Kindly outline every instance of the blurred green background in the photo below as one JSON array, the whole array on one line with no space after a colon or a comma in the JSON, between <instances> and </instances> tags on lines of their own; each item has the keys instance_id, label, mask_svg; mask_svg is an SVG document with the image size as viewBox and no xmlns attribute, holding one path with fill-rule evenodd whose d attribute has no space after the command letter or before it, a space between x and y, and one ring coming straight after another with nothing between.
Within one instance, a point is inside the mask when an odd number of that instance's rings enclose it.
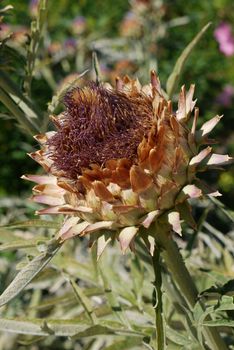
<instances>
[{"instance_id":1,"label":"blurred green background","mask_svg":"<svg viewBox=\"0 0 234 350\"><path fill-rule=\"evenodd\" d=\"M147 82L150 69L156 69L164 86L177 58L185 47L207 22L212 21L212 25L191 55L185 67L181 83L189 87L190 83L195 83L201 122L217 114L225 116L212 135L218 141L217 148L219 152L233 154L234 147L233 116L234 86L234 29L230 27L234 20L234 4L232 0L216 0L212 1L194 0L189 1L149 0L135 0L131 1L121 0L114 2L110 0L82 0L78 1L68 0L48 1L47 20L44 27L33 74L31 94L30 98L42 111L46 111L53 95L67 82L88 69L90 71L85 75L84 80L93 78L92 67L92 52L96 50L99 60L102 78L113 83L116 75L129 75L138 77L143 83ZM31 186L19 178L23 174L38 171L37 164L25 154L37 148L37 143L30 137L20 131L8 110L0 103L1 114L0 145L1 150L0 193L2 197L16 196L25 197ZM3 70L15 81L26 95L25 80L27 73L27 52L30 42L30 22L37 17L37 1L13 0L1 2L2 6L11 4L14 8L8 11L1 25L0 35L2 39L13 33L6 46L1 46L0 55L0 63ZM207 180L223 193L223 202L233 208L233 168L229 167L223 172L213 171L206 175ZM221 31L222 40L227 42L227 52L222 48L222 44L215 38L217 29ZM232 32L225 40L225 30L221 30L225 24ZM55 112L61 107L56 107Z\"/></svg>"}]
</instances>

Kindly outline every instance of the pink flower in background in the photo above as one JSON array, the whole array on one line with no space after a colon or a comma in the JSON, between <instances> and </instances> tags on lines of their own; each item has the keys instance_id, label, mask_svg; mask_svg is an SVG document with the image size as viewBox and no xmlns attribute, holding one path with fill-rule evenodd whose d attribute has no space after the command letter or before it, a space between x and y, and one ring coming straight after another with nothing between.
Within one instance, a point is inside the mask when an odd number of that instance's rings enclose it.
<instances>
[{"instance_id":1,"label":"pink flower in background","mask_svg":"<svg viewBox=\"0 0 234 350\"><path fill-rule=\"evenodd\" d=\"M234 37L232 33L232 29L231 25L225 22L223 22L215 29L214 34L215 38L219 44L219 48L222 53L227 56L232 56L234 53Z\"/></svg>"},{"instance_id":2,"label":"pink flower in background","mask_svg":"<svg viewBox=\"0 0 234 350\"><path fill-rule=\"evenodd\" d=\"M12 45L13 44L15 46L19 46L24 44L27 42L28 38L29 31L27 27L23 26L11 26L7 24L2 23L0 26L0 41L4 40L8 37Z\"/></svg>"},{"instance_id":3,"label":"pink flower in background","mask_svg":"<svg viewBox=\"0 0 234 350\"><path fill-rule=\"evenodd\" d=\"M29 30L27 27L23 26L19 26L17 27L13 27L13 33L11 37L12 40L14 44L15 45L19 47L20 45L24 45L28 40Z\"/></svg>"},{"instance_id":4,"label":"pink flower in background","mask_svg":"<svg viewBox=\"0 0 234 350\"><path fill-rule=\"evenodd\" d=\"M120 25L120 32L122 36L126 37L135 36L139 34L141 26L139 19L139 18L134 12L130 11L126 13Z\"/></svg>"},{"instance_id":5,"label":"pink flower in background","mask_svg":"<svg viewBox=\"0 0 234 350\"><path fill-rule=\"evenodd\" d=\"M73 33L79 35L84 33L84 32L87 28L87 22L85 18L86 17L80 16L78 16L73 20L72 25L72 29Z\"/></svg>"},{"instance_id":6,"label":"pink flower in background","mask_svg":"<svg viewBox=\"0 0 234 350\"><path fill-rule=\"evenodd\" d=\"M0 41L4 40L7 36L9 36L12 31L10 26L8 24L2 23L1 22L0 29Z\"/></svg>"},{"instance_id":7,"label":"pink flower in background","mask_svg":"<svg viewBox=\"0 0 234 350\"><path fill-rule=\"evenodd\" d=\"M48 53L52 56L54 56L58 54L62 51L62 46L60 42L56 41L55 42L51 42L49 46L47 47Z\"/></svg>"},{"instance_id":8,"label":"pink flower in background","mask_svg":"<svg viewBox=\"0 0 234 350\"><path fill-rule=\"evenodd\" d=\"M36 17L38 14L38 10L39 0L31 0L29 3L29 10L30 14L32 17Z\"/></svg>"},{"instance_id":9,"label":"pink flower in background","mask_svg":"<svg viewBox=\"0 0 234 350\"><path fill-rule=\"evenodd\" d=\"M67 54L72 55L75 53L77 47L77 43L76 39L71 37L72 38L67 38L64 42L63 46L66 51Z\"/></svg>"},{"instance_id":10,"label":"pink flower in background","mask_svg":"<svg viewBox=\"0 0 234 350\"><path fill-rule=\"evenodd\" d=\"M223 105L221 106L227 107L231 106L233 97L234 97L234 87L231 85L226 85L225 87L224 85L223 91L218 95L216 100L218 104Z\"/></svg>"}]
</instances>

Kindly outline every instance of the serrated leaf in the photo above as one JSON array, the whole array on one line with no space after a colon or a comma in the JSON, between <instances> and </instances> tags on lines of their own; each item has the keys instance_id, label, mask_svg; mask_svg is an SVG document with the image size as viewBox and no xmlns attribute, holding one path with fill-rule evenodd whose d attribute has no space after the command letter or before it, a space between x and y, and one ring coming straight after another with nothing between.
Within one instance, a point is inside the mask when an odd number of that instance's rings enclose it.
<instances>
[{"instance_id":1,"label":"serrated leaf","mask_svg":"<svg viewBox=\"0 0 234 350\"><path fill-rule=\"evenodd\" d=\"M234 253L234 249L233 242L232 238L227 235L226 235L220 231L216 228L211 225L210 223L206 222L204 222L204 227L214 236L221 242L222 242L226 249L233 253Z\"/></svg>"},{"instance_id":2,"label":"serrated leaf","mask_svg":"<svg viewBox=\"0 0 234 350\"><path fill-rule=\"evenodd\" d=\"M225 326L223 327L234 327L234 320L228 319L218 319L216 320L208 321L204 321L203 324L204 326L215 327L221 326L221 327Z\"/></svg>"},{"instance_id":3,"label":"serrated leaf","mask_svg":"<svg viewBox=\"0 0 234 350\"><path fill-rule=\"evenodd\" d=\"M40 0L38 6L38 14L35 20L34 19L31 23L30 44L28 48L27 57L26 74L24 83L24 87L27 94L28 94L29 97L31 93L31 85L35 69L35 65L38 54L40 42L42 37L47 15L47 9L48 1L46 0Z\"/></svg>"},{"instance_id":4,"label":"serrated leaf","mask_svg":"<svg viewBox=\"0 0 234 350\"><path fill-rule=\"evenodd\" d=\"M216 312L223 311L234 310L234 303L233 298L234 297L225 295L223 296L222 297L220 301L219 299L218 307L214 307L214 311Z\"/></svg>"},{"instance_id":5,"label":"serrated leaf","mask_svg":"<svg viewBox=\"0 0 234 350\"><path fill-rule=\"evenodd\" d=\"M28 132L29 134L34 135L40 132L39 128L32 119L33 118L28 119L24 112L23 112L14 100L10 95L10 94L6 92L0 86L0 100L11 113L15 118L19 124L19 125L23 130Z\"/></svg>"},{"instance_id":6,"label":"serrated leaf","mask_svg":"<svg viewBox=\"0 0 234 350\"><path fill-rule=\"evenodd\" d=\"M75 295L74 297L73 293L66 293L65 295L57 297L54 297L46 298L37 305L29 307L29 310L46 310L51 308L59 304L62 305L62 304L66 305L70 304L74 304L75 300Z\"/></svg>"},{"instance_id":7,"label":"serrated leaf","mask_svg":"<svg viewBox=\"0 0 234 350\"><path fill-rule=\"evenodd\" d=\"M231 210L226 208L226 206L216 198L211 196L209 196L210 201L212 202L219 207L221 211L233 222L234 222L234 211Z\"/></svg>"},{"instance_id":8,"label":"serrated leaf","mask_svg":"<svg viewBox=\"0 0 234 350\"><path fill-rule=\"evenodd\" d=\"M113 312L120 321L127 326L129 325L128 319L127 319L125 314L122 309L121 305L110 283L111 279L109 273L109 269L105 268L100 268L99 270L101 279L102 279L106 297L109 305L111 308Z\"/></svg>"},{"instance_id":9,"label":"serrated leaf","mask_svg":"<svg viewBox=\"0 0 234 350\"><path fill-rule=\"evenodd\" d=\"M225 267L227 272L229 272L231 275L233 271L233 255L231 255L229 251L226 249L224 250L223 251L223 258Z\"/></svg>"},{"instance_id":10,"label":"serrated leaf","mask_svg":"<svg viewBox=\"0 0 234 350\"><path fill-rule=\"evenodd\" d=\"M187 60L192 51L197 44L200 40L211 24L211 22L210 21L207 25L202 28L202 29L195 37L187 46L183 51L179 58L177 60L173 70L167 81L166 88L167 93L169 98L171 98L172 97L181 76L182 71Z\"/></svg>"},{"instance_id":11,"label":"serrated leaf","mask_svg":"<svg viewBox=\"0 0 234 350\"><path fill-rule=\"evenodd\" d=\"M30 336L30 339L20 338L17 339L17 343L21 345L28 346L33 345L46 338L43 336ZM24 335L21 336L24 337Z\"/></svg>"},{"instance_id":12,"label":"serrated leaf","mask_svg":"<svg viewBox=\"0 0 234 350\"><path fill-rule=\"evenodd\" d=\"M130 349L139 345L143 345L142 342L142 338L134 337L129 337L124 340L116 342L104 348L103 350L125 350Z\"/></svg>"},{"instance_id":13,"label":"serrated leaf","mask_svg":"<svg viewBox=\"0 0 234 350\"><path fill-rule=\"evenodd\" d=\"M20 238L21 240L21 237L17 236L16 236L14 232L10 233L7 229L4 229L0 227L0 244L7 243L12 243Z\"/></svg>"},{"instance_id":14,"label":"serrated leaf","mask_svg":"<svg viewBox=\"0 0 234 350\"><path fill-rule=\"evenodd\" d=\"M116 331L108 327L99 325L95 325L88 328L84 331L77 333L74 337L73 335L72 339L78 339L86 337L101 335L114 335Z\"/></svg>"},{"instance_id":15,"label":"serrated leaf","mask_svg":"<svg viewBox=\"0 0 234 350\"><path fill-rule=\"evenodd\" d=\"M59 249L61 245L55 240L50 240L47 245L47 251L44 252L37 256L27 265L18 273L14 279L1 295L0 298L0 306L2 306L10 301L20 293L32 280L49 262Z\"/></svg>"},{"instance_id":16,"label":"serrated leaf","mask_svg":"<svg viewBox=\"0 0 234 350\"><path fill-rule=\"evenodd\" d=\"M30 120L30 118L37 118L41 112L38 113L35 108L34 104L23 94L17 84L13 81L11 79L8 74L6 74L2 69L0 72L0 85L9 95L14 101L22 110L25 114L25 117Z\"/></svg>"},{"instance_id":17,"label":"serrated leaf","mask_svg":"<svg viewBox=\"0 0 234 350\"><path fill-rule=\"evenodd\" d=\"M37 241L35 240L17 240L10 243L0 244L0 251L14 250L23 248L27 248L36 247L37 245Z\"/></svg>"},{"instance_id":18,"label":"serrated leaf","mask_svg":"<svg viewBox=\"0 0 234 350\"><path fill-rule=\"evenodd\" d=\"M38 305L31 307L28 309L45 310L54 306L58 304L64 304L66 305L71 304L75 304L76 300L76 299L73 292L69 292L61 296L55 297L44 298ZM103 295L103 290L100 288L93 287L95 288L86 288L84 291L85 296L89 297ZM102 306L99 308L95 308L95 314L100 311L101 313ZM96 315L99 316L99 315L100 314Z\"/></svg>"},{"instance_id":19,"label":"serrated leaf","mask_svg":"<svg viewBox=\"0 0 234 350\"><path fill-rule=\"evenodd\" d=\"M96 325L89 327L85 330L81 332L78 333L72 337L73 340L92 336L105 335L118 335L133 336L133 335L140 336L145 336L142 333L126 329L127 328L123 329L119 328L118 329L105 326L101 325Z\"/></svg>"},{"instance_id":20,"label":"serrated leaf","mask_svg":"<svg viewBox=\"0 0 234 350\"><path fill-rule=\"evenodd\" d=\"M30 337L30 339L17 339L17 343L21 345L28 346L36 344L38 342L43 340L44 339L46 338L43 336L32 336L34 337Z\"/></svg>"},{"instance_id":21,"label":"serrated leaf","mask_svg":"<svg viewBox=\"0 0 234 350\"><path fill-rule=\"evenodd\" d=\"M191 340L189 340L187 335L184 333L176 331L169 327L166 327L166 334L167 338L176 344L181 345L186 345L188 346L191 342Z\"/></svg>"},{"instance_id":22,"label":"serrated leaf","mask_svg":"<svg viewBox=\"0 0 234 350\"><path fill-rule=\"evenodd\" d=\"M45 320L39 319L16 319L18 320L0 318L0 330L2 331L9 332L17 334L22 334L42 336L47 336L52 334L56 336L72 336L85 329L88 325L88 321L82 316L77 318L73 320L58 320L48 319L45 323Z\"/></svg>"},{"instance_id":23,"label":"serrated leaf","mask_svg":"<svg viewBox=\"0 0 234 350\"><path fill-rule=\"evenodd\" d=\"M50 221L46 220L34 219L36 220L29 220L20 222L16 222L9 224L1 226L0 225L0 229L3 228L13 229L20 228L37 227L48 228L52 228L57 229L60 227L60 223L54 221Z\"/></svg>"},{"instance_id":24,"label":"serrated leaf","mask_svg":"<svg viewBox=\"0 0 234 350\"><path fill-rule=\"evenodd\" d=\"M93 272L91 268L90 270L90 265L86 263L82 263L75 259L71 257L67 256L63 256L62 254L57 254L59 255L56 255L53 261L53 264L61 270L65 270L66 271L70 274L85 281L93 283L94 279Z\"/></svg>"},{"instance_id":25,"label":"serrated leaf","mask_svg":"<svg viewBox=\"0 0 234 350\"><path fill-rule=\"evenodd\" d=\"M226 319L220 319L220 311L223 311L234 310L234 308L233 297L227 296L223 296L218 302L217 304L206 308L205 310L199 305L199 301L196 303L193 314L195 318L197 331L198 331L198 340L199 338L201 342L202 340L202 328L206 325L214 326L218 326L218 323L214 324L214 322L218 322L221 324ZM215 320L215 318L217 315L219 318Z\"/></svg>"},{"instance_id":26,"label":"serrated leaf","mask_svg":"<svg viewBox=\"0 0 234 350\"><path fill-rule=\"evenodd\" d=\"M134 288L135 294L137 299L140 304L141 302L143 289L144 283L144 270L140 260L139 259L136 255L132 258L131 263L131 271Z\"/></svg>"},{"instance_id":27,"label":"serrated leaf","mask_svg":"<svg viewBox=\"0 0 234 350\"><path fill-rule=\"evenodd\" d=\"M82 305L88 316L93 324L96 324L98 321L96 315L95 315L93 307L91 303L83 291L76 283L73 279L71 279L69 280L74 292L77 299Z\"/></svg>"}]
</instances>

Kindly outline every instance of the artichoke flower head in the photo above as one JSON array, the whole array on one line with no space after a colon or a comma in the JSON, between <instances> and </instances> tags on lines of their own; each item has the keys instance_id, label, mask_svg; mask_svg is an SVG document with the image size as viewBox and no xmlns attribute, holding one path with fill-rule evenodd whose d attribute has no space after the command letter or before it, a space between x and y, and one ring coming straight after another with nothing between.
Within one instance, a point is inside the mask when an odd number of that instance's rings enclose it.
<instances>
[{"instance_id":1,"label":"artichoke flower head","mask_svg":"<svg viewBox=\"0 0 234 350\"><path fill-rule=\"evenodd\" d=\"M26 175L22 177L38 184L33 189L33 201L49 206L37 212L39 214L63 214L65 218L63 225L58 234L58 240L63 241L76 236L90 235L90 247L97 240L98 257L112 239L117 239L123 252L129 247L134 250L134 240L137 235L146 235L152 248L155 233L150 228L153 222L162 221L167 223L173 232L181 233L181 221L184 220L195 226L188 201L189 198L197 198L210 192L200 186L196 173L227 162L231 159L226 155L213 154L211 147L203 146L210 142L207 136L222 117L216 116L201 126L200 130L196 130L198 111L193 100L194 84L187 93L184 87L181 88L177 111L173 113L172 104L165 96L156 73L152 71L150 84L142 87L138 80L127 78L117 79L115 88L108 84L91 82L83 88L75 87L66 93L64 100L65 112L51 118L57 130L34 136L41 146L40 150L29 155L42 166L48 175ZM220 195L217 191L210 195Z\"/></svg>"}]
</instances>

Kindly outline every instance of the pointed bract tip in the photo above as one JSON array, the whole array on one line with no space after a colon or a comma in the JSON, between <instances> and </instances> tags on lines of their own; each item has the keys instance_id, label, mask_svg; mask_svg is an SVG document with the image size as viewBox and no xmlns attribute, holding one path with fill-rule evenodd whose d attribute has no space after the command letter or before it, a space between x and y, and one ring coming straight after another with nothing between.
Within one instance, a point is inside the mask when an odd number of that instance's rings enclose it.
<instances>
[{"instance_id":1,"label":"pointed bract tip","mask_svg":"<svg viewBox=\"0 0 234 350\"><path fill-rule=\"evenodd\" d=\"M120 231L119 238L119 239L121 250L123 253L124 254L137 233L139 229L140 228L133 226L129 226L131 227L126 227Z\"/></svg>"},{"instance_id":2,"label":"pointed bract tip","mask_svg":"<svg viewBox=\"0 0 234 350\"><path fill-rule=\"evenodd\" d=\"M121 78L118 76L115 78L116 88L118 90L122 90L123 86L123 82Z\"/></svg>"},{"instance_id":3,"label":"pointed bract tip","mask_svg":"<svg viewBox=\"0 0 234 350\"><path fill-rule=\"evenodd\" d=\"M172 212L168 214L168 221L172 227L173 231L175 232L181 236L182 236L182 230L180 216L179 212Z\"/></svg>"}]
</instances>

